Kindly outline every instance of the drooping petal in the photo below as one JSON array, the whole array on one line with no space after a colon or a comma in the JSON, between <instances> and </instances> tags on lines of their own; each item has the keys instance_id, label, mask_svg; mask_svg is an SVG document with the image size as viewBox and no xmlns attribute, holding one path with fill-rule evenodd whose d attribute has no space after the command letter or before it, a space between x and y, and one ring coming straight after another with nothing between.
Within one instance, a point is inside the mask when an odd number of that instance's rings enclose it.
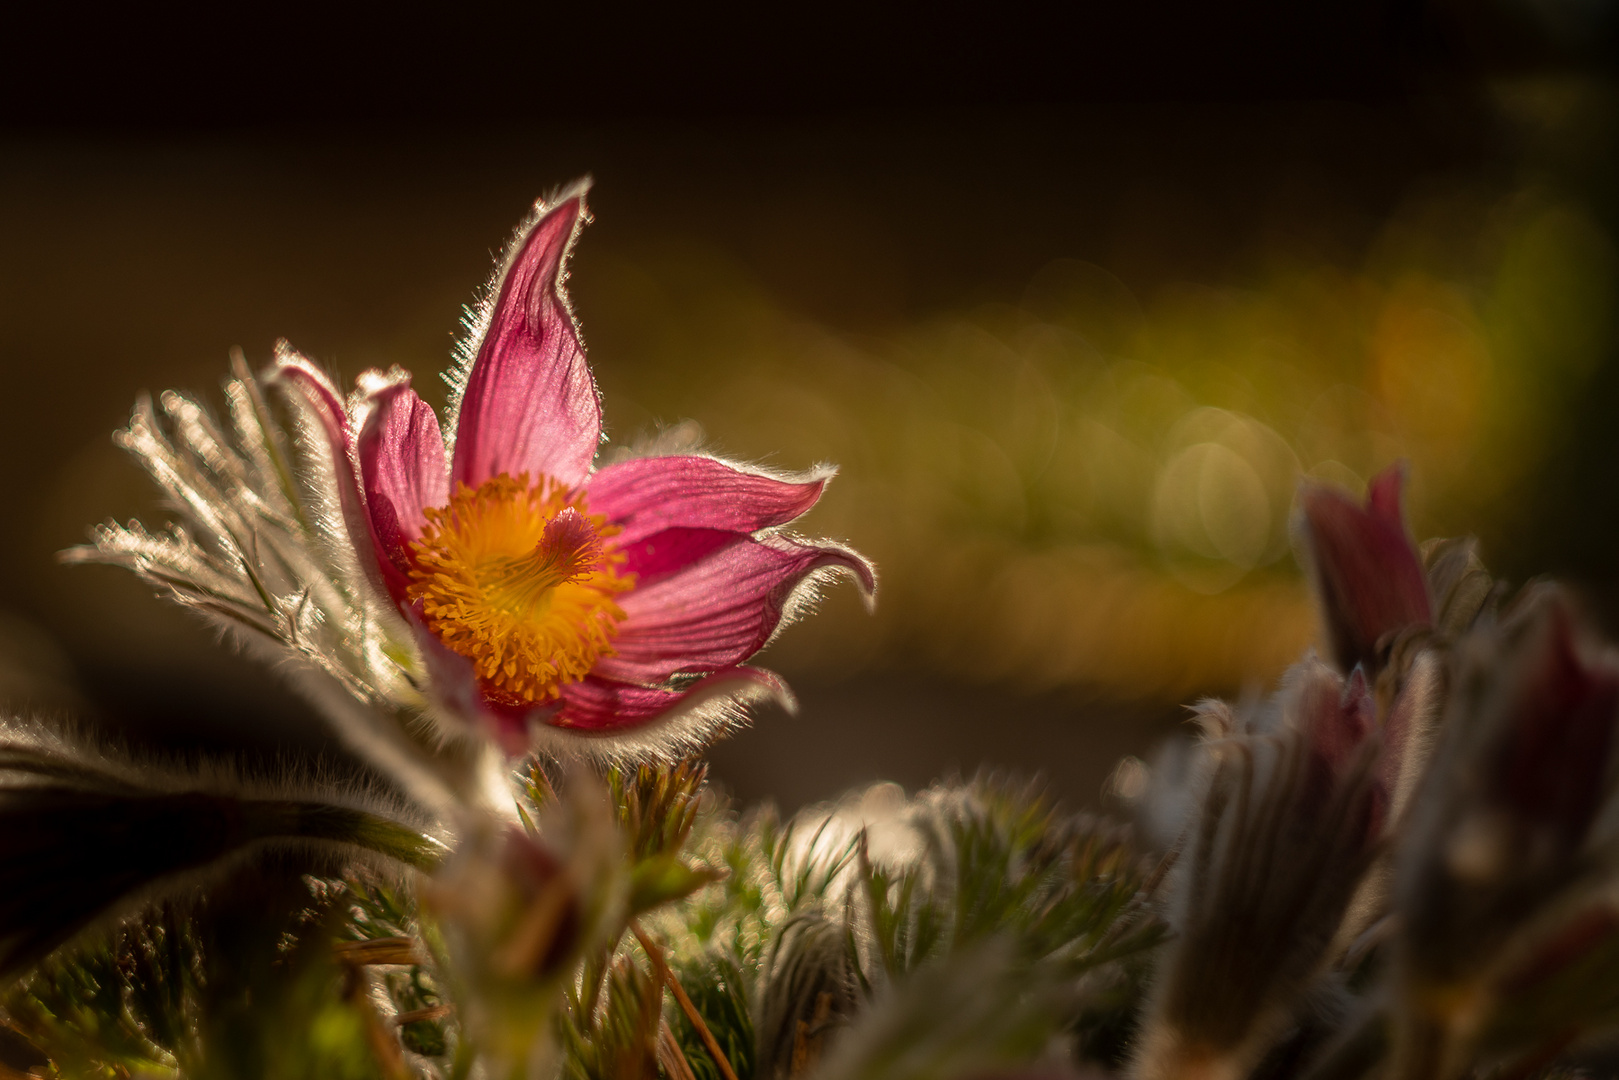
<instances>
[{"instance_id":1,"label":"drooping petal","mask_svg":"<svg viewBox=\"0 0 1619 1080\"><path fill-rule=\"evenodd\" d=\"M450 495L442 433L433 409L410 388L408 373L385 379L373 379L367 395L368 408L357 443L364 497L385 580L396 601L403 597L408 584L408 543L421 537L427 509L446 505ZM362 376L362 390L368 380Z\"/></svg>"},{"instance_id":2,"label":"drooping petal","mask_svg":"<svg viewBox=\"0 0 1619 1080\"><path fill-rule=\"evenodd\" d=\"M601 416L598 396L564 287L569 251L587 217L584 197L587 184L580 182L553 205L537 204L536 216L511 249L491 289L491 302L457 409L452 480L474 487L501 473L551 476L570 486L580 484L587 475L600 438Z\"/></svg>"},{"instance_id":3,"label":"drooping petal","mask_svg":"<svg viewBox=\"0 0 1619 1080\"><path fill-rule=\"evenodd\" d=\"M670 723L709 707L745 704L764 699L774 699L790 710L794 705L786 684L772 671L738 665L712 674L683 690L669 690L638 686L592 676L562 689L562 708L547 721L553 726L599 734L618 733Z\"/></svg>"},{"instance_id":4,"label":"drooping petal","mask_svg":"<svg viewBox=\"0 0 1619 1080\"><path fill-rule=\"evenodd\" d=\"M354 434L341 394L319 367L282 341L277 343L271 380L291 387L307 406L325 443L323 449L337 494L342 522L360 570L375 588L387 590L385 575L372 538L371 523L365 511L354 453Z\"/></svg>"},{"instance_id":5,"label":"drooping petal","mask_svg":"<svg viewBox=\"0 0 1619 1080\"><path fill-rule=\"evenodd\" d=\"M827 572L848 572L869 598L875 587L875 572L860 555L836 545L803 543L776 536L758 540L732 533L703 556L679 570L636 587L619 602L626 615L614 644L617 655L599 660L593 674L626 682L656 683L678 672L716 671L741 662L763 647L811 590L805 588ZM713 538L727 535L714 530L690 530ZM649 539L655 544L664 533Z\"/></svg>"},{"instance_id":6,"label":"drooping petal","mask_svg":"<svg viewBox=\"0 0 1619 1080\"><path fill-rule=\"evenodd\" d=\"M603 468L589 479L590 508L621 528L616 543L629 546L665 529L680 527L712 529L748 533L788 523L812 508L833 473L829 468L790 479L746 471L709 456L683 455L632 459Z\"/></svg>"},{"instance_id":7,"label":"drooping petal","mask_svg":"<svg viewBox=\"0 0 1619 1080\"><path fill-rule=\"evenodd\" d=\"M1379 665L1378 645L1385 635L1410 627L1432 625L1432 609L1422 562L1406 529L1399 504L1404 471L1396 465L1372 480L1364 507L1336 488L1308 484L1300 494L1302 528L1333 657L1345 673L1361 662L1375 673Z\"/></svg>"}]
</instances>

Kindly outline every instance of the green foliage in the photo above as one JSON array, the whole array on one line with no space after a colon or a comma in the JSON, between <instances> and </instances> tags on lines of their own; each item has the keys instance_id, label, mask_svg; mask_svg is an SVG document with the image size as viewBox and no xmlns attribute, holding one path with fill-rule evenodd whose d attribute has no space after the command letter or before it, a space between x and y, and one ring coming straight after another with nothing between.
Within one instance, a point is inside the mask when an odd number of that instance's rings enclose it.
<instances>
[{"instance_id":1,"label":"green foliage","mask_svg":"<svg viewBox=\"0 0 1619 1080\"><path fill-rule=\"evenodd\" d=\"M842 1080L935 1080L980 1075L1036 1061L1062 1029L1066 1005L1062 988L1051 969L1028 969L1007 952L1004 941L986 941L951 954L949 961L921 967L877 996L860 1019L832 1043L814 1076Z\"/></svg>"},{"instance_id":2,"label":"green foliage","mask_svg":"<svg viewBox=\"0 0 1619 1080\"><path fill-rule=\"evenodd\" d=\"M734 960L724 955L708 955L682 964L676 968L676 976L739 1078L753 1076L755 1068L754 1028L748 1000L748 980ZM666 1015L676 1041L697 1080L720 1080L722 1074L702 1038L682 1009L667 1010Z\"/></svg>"},{"instance_id":3,"label":"green foliage","mask_svg":"<svg viewBox=\"0 0 1619 1080\"><path fill-rule=\"evenodd\" d=\"M49 959L10 991L3 1005L13 1024L49 1057L58 1075L68 1078L166 1076L239 1080L317 1076L361 1080L386 1076L374 1048L382 1022L366 998L360 969L341 960L339 946L365 927L355 912L379 906L369 898L349 909L344 903L369 892L360 882L302 881L290 874L251 873L192 909L162 905Z\"/></svg>"},{"instance_id":4,"label":"green foliage","mask_svg":"<svg viewBox=\"0 0 1619 1080\"><path fill-rule=\"evenodd\" d=\"M55 956L39 966L5 996L4 1007L15 1028L43 1052L64 1076L116 1076L120 1071L157 1076L179 1075L179 1065L199 1059L195 1032L202 977L200 946L186 916L165 905L140 920L84 944L72 954Z\"/></svg>"},{"instance_id":5,"label":"green foliage","mask_svg":"<svg viewBox=\"0 0 1619 1080\"><path fill-rule=\"evenodd\" d=\"M1032 791L984 780L935 788L868 821L841 804L787 819L766 806L741 817L705 787L702 765L611 771L598 781L575 774L559 787L537 766L518 782L534 852L561 851L549 873L568 898L559 940L576 940L565 972L469 979L442 926L418 910L416 881L353 871L341 877L309 877L284 867L249 866L187 907L161 904L42 963L1 1002L11 1023L44 1053L60 1077L343 1078L466 1077L478 1059L513 1077L549 1060L576 1079L726 1074L708 1045L712 1038L738 1080L802 1075L833 1053L857 1076L909 1061L901 1076L943 1076L944 1062L1017 1062L1059 1039L1081 1050L1113 1044L1140 997L1139 967L1131 959L1159 933L1143 907L1141 868L1123 836L1092 820L1063 815ZM478 942L482 877L514 867L497 843L480 863L447 866L432 887L457 889L447 913L472 920L454 940ZM932 1031L922 1022L931 1001L971 1001L974 1024ZM643 934L692 1004L690 1017L630 930ZM538 908L520 906L504 935L519 934ZM1005 997L968 991L975 984L1017 986ZM575 786L599 783L606 799L593 802ZM888 855L874 858L876 833L889 835Z\"/></svg>"},{"instance_id":6,"label":"green foliage","mask_svg":"<svg viewBox=\"0 0 1619 1080\"><path fill-rule=\"evenodd\" d=\"M599 1008L568 1009L561 1024L565 1054L564 1075L577 1080L615 1080L649 1075L656 1058L656 1045L661 1017L662 992L652 976L623 956L607 971Z\"/></svg>"},{"instance_id":7,"label":"green foliage","mask_svg":"<svg viewBox=\"0 0 1619 1080\"><path fill-rule=\"evenodd\" d=\"M665 770L644 764L633 769L613 768L607 774L608 790L620 824L629 839L631 858L638 862L679 853L690 836L700 809L700 793L706 780L707 766L701 762L685 761Z\"/></svg>"},{"instance_id":8,"label":"green foliage","mask_svg":"<svg viewBox=\"0 0 1619 1080\"><path fill-rule=\"evenodd\" d=\"M862 845L859 863L874 939L884 974L896 978L923 964L995 937L1007 939L1019 959L1029 964L1052 959L1073 975L1153 944L1162 930L1142 909L1138 898L1145 875L1120 833L1089 818L1063 819L1040 794L982 778L960 789L937 789L920 798L910 817L923 847L920 856L894 868L875 864Z\"/></svg>"},{"instance_id":9,"label":"green foliage","mask_svg":"<svg viewBox=\"0 0 1619 1080\"><path fill-rule=\"evenodd\" d=\"M925 792L877 820L861 820L840 808L808 812L784 823L767 808L738 821L713 806L695 824L693 844L730 872L726 879L700 891L658 920L682 958L677 967L702 1018L723 1047L738 1047L737 1076L795 1075L843 1038L854 1039L874 1001L926 1000L928 991L908 987L945 984L986 966L1013 971L1024 986L1069 986L1069 994L1015 995L1004 1002L1008 1013L982 1017L978 1029L987 1045L1012 1047L1027 1029L1033 1046L1064 1037L1082 1045L1092 1030L1124 1028L1140 997L1141 967L1122 963L1152 947L1163 933L1144 903L1145 872L1122 833L1090 818L1065 816L1034 790L984 779ZM670 1011L670 1021L697 1075L703 1047L684 1018ZM883 1038L898 1041L944 1037L902 1022ZM874 830L883 832L900 854L878 859L872 856ZM977 1035L956 1033L952 1051L968 1061ZM1091 1039L1098 1050L1116 1052L1116 1039Z\"/></svg>"}]
</instances>

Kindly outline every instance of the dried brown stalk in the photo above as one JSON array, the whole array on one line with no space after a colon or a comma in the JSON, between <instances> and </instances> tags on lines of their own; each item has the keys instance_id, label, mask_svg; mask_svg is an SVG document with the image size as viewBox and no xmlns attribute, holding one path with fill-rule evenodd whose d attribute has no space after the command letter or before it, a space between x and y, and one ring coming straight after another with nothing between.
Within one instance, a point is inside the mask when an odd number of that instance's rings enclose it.
<instances>
[{"instance_id":1,"label":"dried brown stalk","mask_svg":"<svg viewBox=\"0 0 1619 1080\"><path fill-rule=\"evenodd\" d=\"M630 928L652 963L659 978L668 985L678 1004L701 1038L725 1080L737 1080L736 1075L723 1051L675 976L665 962L662 950L636 923L632 922Z\"/></svg>"}]
</instances>

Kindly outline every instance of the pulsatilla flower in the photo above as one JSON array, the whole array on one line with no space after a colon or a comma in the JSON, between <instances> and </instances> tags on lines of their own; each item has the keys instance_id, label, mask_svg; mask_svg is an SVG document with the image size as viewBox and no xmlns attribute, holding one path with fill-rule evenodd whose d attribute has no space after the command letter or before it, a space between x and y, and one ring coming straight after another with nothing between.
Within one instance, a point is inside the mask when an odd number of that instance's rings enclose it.
<instances>
[{"instance_id":1,"label":"pulsatilla flower","mask_svg":"<svg viewBox=\"0 0 1619 1080\"><path fill-rule=\"evenodd\" d=\"M1401 511L1402 468L1397 465L1379 474L1370 484L1365 505L1359 505L1344 492L1324 485L1306 485L1300 496L1300 526L1334 660L1345 673L1362 663L1374 675L1381 666L1389 635L1413 627L1426 627L1433 619L1424 566L1406 528Z\"/></svg>"},{"instance_id":2,"label":"pulsatilla flower","mask_svg":"<svg viewBox=\"0 0 1619 1080\"><path fill-rule=\"evenodd\" d=\"M1342 673L1360 672L1369 685L1385 747L1379 771L1390 803L1385 821L1392 827L1400 815L1421 772L1445 695L1442 656L1444 643L1467 629L1492 587L1469 541L1445 541L1431 547L1435 565L1426 566L1405 524L1402 509L1403 466L1395 464L1372 478L1364 504L1335 487L1308 483L1300 490L1297 524L1305 567L1313 581L1331 658Z\"/></svg>"},{"instance_id":3,"label":"pulsatilla flower","mask_svg":"<svg viewBox=\"0 0 1619 1080\"><path fill-rule=\"evenodd\" d=\"M1277 1036L1292 1020L1313 979L1333 959L1331 947L1361 880L1376 854L1389 796L1378 766L1382 745L1367 684L1359 671L1347 679L1312 657L1294 668L1272 707L1244 717L1219 704L1204 706L1209 771L1206 793L1170 882L1169 918L1178 935L1161 956L1154 996L1147 1013L1133 1075L1143 1080L1189 1077L1229 1080L1247 1076Z\"/></svg>"},{"instance_id":4,"label":"pulsatilla flower","mask_svg":"<svg viewBox=\"0 0 1619 1080\"><path fill-rule=\"evenodd\" d=\"M1579 624L1565 596L1552 586L1531 588L1501 623L1472 633L1455 655L1454 687L1431 764L1414 801L1410 828L1398 854L1395 899L1402 929L1400 944L1405 1002L1401 1076L1453 1075L1466 1063L1465 1051L1503 1003L1518 995L1513 986L1543 981L1523 974L1566 967L1547 958L1569 940L1589 947L1609 934L1605 889L1612 856L1611 831L1605 827L1619 714L1619 658ZM1581 926L1569 914L1596 911L1601 917L1595 926Z\"/></svg>"},{"instance_id":5,"label":"pulsatilla flower","mask_svg":"<svg viewBox=\"0 0 1619 1080\"><path fill-rule=\"evenodd\" d=\"M448 377L452 390L444 426L401 369L366 372L347 400L319 367L282 344L267 380L297 420L291 431L279 425L259 381L240 364L231 385L235 439L218 432L201 407L175 394L164 398L169 425L145 405L123 438L181 506L189 527L162 538L108 525L79 557L129 565L194 608L311 661L367 704L385 706L423 747L481 729L514 754L545 738L622 754L692 749L737 720L742 705L765 696L791 702L782 680L745 662L805 608L828 576L852 575L869 601L876 579L868 561L834 542L802 540L781 530L815 504L833 470L781 476L696 454L638 457L593 468L602 433L600 402L564 287L570 250L587 216L583 182L537 208L509 246Z\"/></svg>"}]
</instances>

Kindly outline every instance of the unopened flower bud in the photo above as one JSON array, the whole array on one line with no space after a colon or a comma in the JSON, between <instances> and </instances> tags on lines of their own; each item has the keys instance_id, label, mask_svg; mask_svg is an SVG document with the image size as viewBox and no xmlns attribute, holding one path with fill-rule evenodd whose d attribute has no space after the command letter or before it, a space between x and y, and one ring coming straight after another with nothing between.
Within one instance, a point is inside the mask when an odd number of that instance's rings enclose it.
<instances>
[{"instance_id":1,"label":"unopened flower bud","mask_svg":"<svg viewBox=\"0 0 1619 1080\"><path fill-rule=\"evenodd\" d=\"M1294 1008L1324 963L1353 894L1374 854L1387 798L1376 765L1381 743L1365 681L1358 673L1348 681L1319 661L1308 660L1293 671L1275 705L1208 746L1213 763L1204 804L1173 879L1171 920L1179 935L1162 957L1158 985L1148 1013L1134 1075L1144 1080L1190 1077L1235 1078L1247 1076L1291 1018Z\"/></svg>"},{"instance_id":2,"label":"unopened flower bud","mask_svg":"<svg viewBox=\"0 0 1619 1080\"><path fill-rule=\"evenodd\" d=\"M1374 674L1382 665L1382 651L1390 635L1411 627L1428 626L1432 621L1432 610L1424 568L1405 525L1401 508L1402 469L1396 465L1372 479L1364 506L1339 489L1309 484L1300 493L1299 527L1321 608L1332 656L1344 673L1363 663Z\"/></svg>"},{"instance_id":3,"label":"unopened flower bud","mask_svg":"<svg viewBox=\"0 0 1619 1080\"><path fill-rule=\"evenodd\" d=\"M1396 904L1400 916L1403 993L1413 1030L1404 1037L1406 1059L1415 1062L1418 1038L1440 1043L1438 1067L1458 1059L1488 1023L1502 992L1502 971L1559 934L1544 929L1590 881L1595 865L1591 842L1607 788L1619 702L1619 659L1598 645L1578 624L1566 598L1552 587L1532 591L1503 625L1471 635L1457 654L1453 688L1434 759L1413 803L1411 827L1397 861Z\"/></svg>"}]
</instances>

